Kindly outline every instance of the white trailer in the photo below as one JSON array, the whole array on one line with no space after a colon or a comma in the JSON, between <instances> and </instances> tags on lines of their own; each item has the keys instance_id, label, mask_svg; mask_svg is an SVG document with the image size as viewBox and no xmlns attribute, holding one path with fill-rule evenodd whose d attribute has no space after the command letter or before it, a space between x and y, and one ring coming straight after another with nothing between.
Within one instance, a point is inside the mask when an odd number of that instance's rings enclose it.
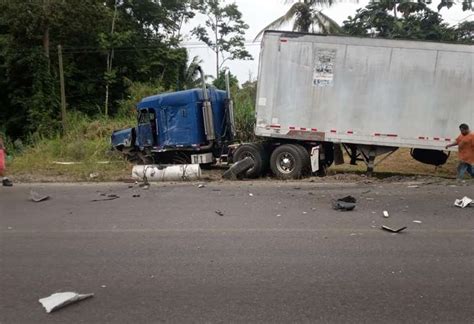
<instances>
[{"instance_id":1,"label":"white trailer","mask_svg":"<svg viewBox=\"0 0 474 324\"><path fill-rule=\"evenodd\" d=\"M264 34L261 47L256 108L256 123L255 134L271 143L272 156L270 164L274 173L282 178L298 177L300 172L292 173L290 164L298 161L288 161L288 152L276 152L281 155L276 158L275 153L280 144L303 145L308 152L315 143L326 153L325 165L330 164L331 146L327 143L336 143L335 147L352 148L347 152L360 155L367 164L369 171L373 169L375 156L401 147L414 148L414 157L423 162L434 164L441 164L446 155L441 151L457 136L459 124L466 123L474 126L474 46L468 45L415 41L318 35L277 31L269 31Z\"/></svg>"}]
</instances>

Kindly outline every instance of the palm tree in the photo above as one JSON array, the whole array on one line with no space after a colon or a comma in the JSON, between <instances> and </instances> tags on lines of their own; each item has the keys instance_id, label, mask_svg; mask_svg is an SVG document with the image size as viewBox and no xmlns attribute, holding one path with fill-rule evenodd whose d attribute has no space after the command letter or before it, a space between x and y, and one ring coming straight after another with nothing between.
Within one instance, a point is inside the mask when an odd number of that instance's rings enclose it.
<instances>
[{"instance_id":1,"label":"palm tree","mask_svg":"<svg viewBox=\"0 0 474 324\"><path fill-rule=\"evenodd\" d=\"M182 84L183 84L182 88L185 89L191 89L201 87L201 81L202 83L201 77L199 73L198 68L203 62L204 61L197 56L194 56L187 66L184 72L184 76ZM208 77L209 79L209 75L205 75L206 80Z\"/></svg>"},{"instance_id":2,"label":"palm tree","mask_svg":"<svg viewBox=\"0 0 474 324\"><path fill-rule=\"evenodd\" d=\"M285 15L280 17L268 25L256 36L255 40L259 39L266 30L271 29L278 29L284 24L293 21L293 31L306 32L320 32L330 34L338 33L342 31L341 27L332 19L328 16L322 13L322 10L317 8L323 6L331 6L334 2L334 0L299 0L292 5ZM285 3L289 4L295 2L295 0L285 0Z\"/></svg>"}]
</instances>

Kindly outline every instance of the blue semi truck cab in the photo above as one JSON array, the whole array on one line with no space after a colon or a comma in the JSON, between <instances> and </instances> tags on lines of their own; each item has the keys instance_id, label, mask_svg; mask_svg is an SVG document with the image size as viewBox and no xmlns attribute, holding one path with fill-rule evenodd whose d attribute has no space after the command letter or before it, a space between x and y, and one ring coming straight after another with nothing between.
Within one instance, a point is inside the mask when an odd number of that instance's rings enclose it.
<instances>
[{"instance_id":1,"label":"blue semi truck cab","mask_svg":"<svg viewBox=\"0 0 474 324\"><path fill-rule=\"evenodd\" d=\"M140 164L157 163L164 164L189 163L210 164L219 159L226 157L229 145L233 143L235 132L232 102L230 98L230 90L224 91L213 88L208 88L203 81L203 87L194 89L156 95L142 99L137 105L137 127L115 131L112 135L111 141L114 148L120 151L132 162Z\"/></svg>"}]
</instances>

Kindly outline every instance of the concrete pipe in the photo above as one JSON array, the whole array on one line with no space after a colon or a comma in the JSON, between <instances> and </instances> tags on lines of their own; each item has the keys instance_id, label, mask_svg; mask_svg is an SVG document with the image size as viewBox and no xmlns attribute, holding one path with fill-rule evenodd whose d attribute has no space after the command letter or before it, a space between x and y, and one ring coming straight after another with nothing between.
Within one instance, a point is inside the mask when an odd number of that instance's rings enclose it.
<instances>
[{"instance_id":1,"label":"concrete pipe","mask_svg":"<svg viewBox=\"0 0 474 324\"><path fill-rule=\"evenodd\" d=\"M183 165L137 165L133 167L132 174L132 178L139 180L144 180L145 178L149 181L183 181L196 180L200 179L201 175L201 169L199 164L185 164Z\"/></svg>"}]
</instances>

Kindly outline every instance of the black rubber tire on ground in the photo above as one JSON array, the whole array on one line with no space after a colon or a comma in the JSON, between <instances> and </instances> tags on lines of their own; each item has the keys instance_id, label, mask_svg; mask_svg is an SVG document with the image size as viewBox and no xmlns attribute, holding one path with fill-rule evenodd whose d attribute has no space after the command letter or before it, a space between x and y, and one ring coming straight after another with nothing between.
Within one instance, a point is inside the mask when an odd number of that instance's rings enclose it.
<instances>
[{"instance_id":1,"label":"black rubber tire on ground","mask_svg":"<svg viewBox=\"0 0 474 324\"><path fill-rule=\"evenodd\" d=\"M285 180L293 179L297 179L301 178L304 172L304 163L301 150L296 145L292 144L285 144L276 148L273 152L271 156L270 163L270 167L273 173L277 178Z\"/></svg>"},{"instance_id":2,"label":"black rubber tire on ground","mask_svg":"<svg viewBox=\"0 0 474 324\"><path fill-rule=\"evenodd\" d=\"M298 144L294 144L298 149L300 153L302 161L303 168L302 171L302 176L306 176L311 174L311 164L310 155L306 148L302 145Z\"/></svg>"},{"instance_id":3,"label":"black rubber tire on ground","mask_svg":"<svg viewBox=\"0 0 474 324\"><path fill-rule=\"evenodd\" d=\"M267 168L268 162L267 154L262 145L258 144L251 143L249 144L242 144L234 151L233 156L233 161L236 162L242 160L246 157L250 157L254 162L254 166L245 173L244 178L257 178L261 176L265 172Z\"/></svg>"}]
</instances>

